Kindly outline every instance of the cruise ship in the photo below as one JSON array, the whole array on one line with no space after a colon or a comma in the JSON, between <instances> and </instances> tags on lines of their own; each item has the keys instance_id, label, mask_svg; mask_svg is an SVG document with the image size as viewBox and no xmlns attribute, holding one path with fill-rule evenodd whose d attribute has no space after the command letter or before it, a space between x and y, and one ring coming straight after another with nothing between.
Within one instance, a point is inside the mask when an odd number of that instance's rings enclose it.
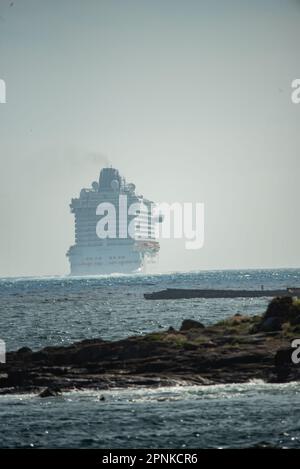
<instances>
[{"instance_id":1,"label":"cruise ship","mask_svg":"<svg viewBox=\"0 0 300 469\"><path fill-rule=\"evenodd\" d=\"M95 181L91 184L91 188L81 190L79 197L71 200L70 208L75 217L75 243L67 252L70 264L70 275L75 276L93 275L117 273L125 273L144 272L148 263L156 262L160 246L156 235L158 223L162 221L161 216L157 213L153 202L136 193L136 189L134 184L126 182L117 169L110 167L101 169L99 182Z\"/></svg>"}]
</instances>

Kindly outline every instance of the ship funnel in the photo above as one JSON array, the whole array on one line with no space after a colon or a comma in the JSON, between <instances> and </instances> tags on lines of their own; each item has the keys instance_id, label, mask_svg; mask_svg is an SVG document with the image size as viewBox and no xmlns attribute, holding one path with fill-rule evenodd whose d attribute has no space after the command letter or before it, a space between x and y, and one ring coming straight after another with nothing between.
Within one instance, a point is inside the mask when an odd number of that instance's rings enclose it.
<instances>
[{"instance_id":1,"label":"ship funnel","mask_svg":"<svg viewBox=\"0 0 300 469\"><path fill-rule=\"evenodd\" d=\"M103 168L100 173L99 182L99 191L110 191L114 189L115 186L116 188L116 184L117 182L120 188L121 185L121 178L117 169L113 168ZM115 181L113 184L111 182Z\"/></svg>"}]
</instances>

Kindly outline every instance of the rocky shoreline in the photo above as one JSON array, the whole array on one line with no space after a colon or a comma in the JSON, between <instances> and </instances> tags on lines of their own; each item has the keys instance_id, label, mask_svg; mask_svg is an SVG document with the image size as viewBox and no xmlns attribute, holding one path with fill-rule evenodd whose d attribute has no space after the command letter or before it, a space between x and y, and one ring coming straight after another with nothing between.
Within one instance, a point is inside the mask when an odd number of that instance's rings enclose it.
<instances>
[{"instance_id":1,"label":"rocky shoreline","mask_svg":"<svg viewBox=\"0 0 300 469\"><path fill-rule=\"evenodd\" d=\"M84 340L65 347L57 346L44 348L38 351L33 351L25 347L17 351L7 353L7 364L0 364L0 394L36 392L42 397L58 394L63 391L74 390L124 388L142 386L164 386L190 384L202 385L244 382L254 379L261 379L267 382L284 382L300 380L300 366L294 365L291 359L292 352L291 343L293 339L300 337L300 301L289 297L273 299L263 316L245 316L237 314L216 324L206 327L199 322L192 320L184 320L179 331L171 328L163 332L152 333L142 336L135 336L112 342L99 339Z\"/></svg>"}]
</instances>

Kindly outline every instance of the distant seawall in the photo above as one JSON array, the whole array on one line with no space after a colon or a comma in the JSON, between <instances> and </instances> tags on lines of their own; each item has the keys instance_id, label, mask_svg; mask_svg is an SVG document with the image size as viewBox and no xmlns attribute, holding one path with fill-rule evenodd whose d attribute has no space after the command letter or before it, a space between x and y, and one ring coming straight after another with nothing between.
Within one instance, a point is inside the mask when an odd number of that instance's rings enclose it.
<instances>
[{"instance_id":1,"label":"distant seawall","mask_svg":"<svg viewBox=\"0 0 300 469\"><path fill-rule=\"evenodd\" d=\"M300 296L300 288L289 288L282 290L248 290L226 289L219 290L217 289L174 289L170 288L155 292L144 294L144 298L148 300L163 299L179 299L202 298L210 299L217 298L239 298L268 297L282 297L286 296L293 297Z\"/></svg>"}]
</instances>

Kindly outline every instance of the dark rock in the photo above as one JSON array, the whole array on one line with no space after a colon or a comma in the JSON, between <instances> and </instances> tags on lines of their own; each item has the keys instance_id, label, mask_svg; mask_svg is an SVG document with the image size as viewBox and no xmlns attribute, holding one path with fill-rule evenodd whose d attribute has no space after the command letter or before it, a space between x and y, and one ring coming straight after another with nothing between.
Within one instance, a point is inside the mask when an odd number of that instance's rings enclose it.
<instances>
[{"instance_id":1,"label":"dark rock","mask_svg":"<svg viewBox=\"0 0 300 469\"><path fill-rule=\"evenodd\" d=\"M291 325L300 325L300 315L293 317L290 321Z\"/></svg>"},{"instance_id":2,"label":"dark rock","mask_svg":"<svg viewBox=\"0 0 300 469\"><path fill-rule=\"evenodd\" d=\"M258 324L254 325L251 331L252 333L263 332L272 332L281 330L283 324L289 322L292 324L300 324L300 306L298 303L294 302L292 297L277 297L272 300L269 304L267 309L261 320Z\"/></svg>"},{"instance_id":3,"label":"dark rock","mask_svg":"<svg viewBox=\"0 0 300 469\"><path fill-rule=\"evenodd\" d=\"M283 382L287 381L290 375L293 364L291 358L293 350L294 349L288 348L284 348L286 349L281 349L276 352L274 360L275 368L275 372L277 376L277 381L279 382Z\"/></svg>"},{"instance_id":4,"label":"dark rock","mask_svg":"<svg viewBox=\"0 0 300 469\"><path fill-rule=\"evenodd\" d=\"M192 329L204 329L205 327L203 324L195 320L188 319L184 319L186 320L183 320L180 330L181 331L186 331Z\"/></svg>"},{"instance_id":5,"label":"dark rock","mask_svg":"<svg viewBox=\"0 0 300 469\"><path fill-rule=\"evenodd\" d=\"M7 378L7 382L9 386L22 386L26 384L29 376L27 371L22 369L13 369L8 372Z\"/></svg>"},{"instance_id":6,"label":"dark rock","mask_svg":"<svg viewBox=\"0 0 300 469\"><path fill-rule=\"evenodd\" d=\"M61 394L61 390L58 388L49 388L49 387L45 389L39 394L39 397L44 398L51 397L55 397Z\"/></svg>"},{"instance_id":7,"label":"dark rock","mask_svg":"<svg viewBox=\"0 0 300 469\"><path fill-rule=\"evenodd\" d=\"M28 347L23 347L21 348L17 351L18 356L19 355L23 355L30 354L32 353L32 350Z\"/></svg>"},{"instance_id":8,"label":"dark rock","mask_svg":"<svg viewBox=\"0 0 300 469\"><path fill-rule=\"evenodd\" d=\"M293 300L291 297L277 297L272 300L269 304L267 310L264 315L263 319L278 317L282 323L289 321L295 314Z\"/></svg>"},{"instance_id":9,"label":"dark rock","mask_svg":"<svg viewBox=\"0 0 300 469\"><path fill-rule=\"evenodd\" d=\"M281 330L281 326L282 324L280 318L276 317L267 317L258 327L258 331L261 332L272 332Z\"/></svg>"},{"instance_id":10,"label":"dark rock","mask_svg":"<svg viewBox=\"0 0 300 469\"><path fill-rule=\"evenodd\" d=\"M101 395L99 398L100 401L105 401L106 400L105 396Z\"/></svg>"},{"instance_id":11,"label":"dark rock","mask_svg":"<svg viewBox=\"0 0 300 469\"><path fill-rule=\"evenodd\" d=\"M183 343L183 348L186 350L197 350L198 348L199 347L195 344L191 343L185 343L184 345Z\"/></svg>"},{"instance_id":12,"label":"dark rock","mask_svg":"<svg viewBox=\"0 0 300 469\"><path fill-rule=\"evenodd\" d=\"M48 357L48 353L43 351L39 351L32 354L32 360L33 360L37 362L46 362Z\"/></svg>"},{"instance_id":13,"label":"dark rock","mask_svg":"<svg viewBox=\"0 0 300 469\"><path fill-rule=\"evenodd\" d=\"M287 367L292 366L292 362L291 357L294 349L290 348L292 347L287 347L289 348L280 349L276 352L274 360L276 368L277 367Z\"/></svg>"}]
</instances>

